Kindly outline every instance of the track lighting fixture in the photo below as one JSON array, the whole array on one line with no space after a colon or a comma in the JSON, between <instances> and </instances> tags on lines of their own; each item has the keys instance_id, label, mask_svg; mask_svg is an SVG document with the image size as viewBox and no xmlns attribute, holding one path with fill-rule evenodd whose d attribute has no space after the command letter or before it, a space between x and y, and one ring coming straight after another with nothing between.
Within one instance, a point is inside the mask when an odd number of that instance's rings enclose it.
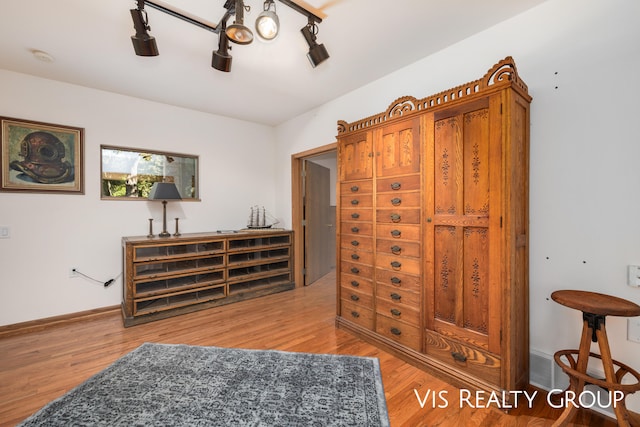
<instances>
[{"instance_id":1,"label":"track lighting fixture","mask_svg":"<svg viewBox=\"0 0 640 427\"><path fill-rule=\"evenodd\" d=\"M224 72L229 72L231 68L232 58L229 52L231 48L229 42L243 45L251 43L254 37L252 32L244 23L244 13L250 11L250 7L245 5L245 0L226 0L224 6L226 12L218 24L203 20L188 13L180 10L161 0L135 0L138 8L130 10L136 34L131 37L136 55L143 56L155 56L159 55L155 38L149 35L148 17L144 7L148 6L172 16L207 30L219 34L218 49L212 53L211 67ZM308 59L314 68L330 57L323 44L318 44L316 40L318 29L317 24L323 22L321 18L293 0L278 0L282 3L308 18L308 24L301 31L309 46ZM263 0L263 11L258 15L255 26L258 35L262 40L269 41L275 39L279 32L279 23L274 0ZM227 26L227 22L232 15L236 15L233 24Z\"/></svg>"},{"instance_id":2,"label":"track lighting fixture","mask_svg":"<svg viewBox=\"0 0 640 427\"><path fill-rule=\"evenodd\" d=\"M277 37L279 30L279 19L277 15L274 0L266 0L263 5L263 11L258 16L255 23L255 27L259 38L265 41L272 41ZM273 6L273 11L271 11L271 6Z\"/></svg>"},{"instance_id":3,"label":"track lighting fixture","mask_svg":"<svg viewBox=\"0 0 640 427\"><path fill-rule=\"evenodd\" d=\"M219 46L218 50L213 52L211 66L219 71L228 72L230 71L232 62L232 58L228 51L229 47L228 40L226 32L226 23L224 19L221 24L222 29L219 34Z\"/></svg>"},{"instance_id":4,"label":"track lighting fixture","mask_svg":"<svg viewBox=\"0 0 640 427\"><path fill-rule=\"evenodd\" d=\"M309 51L307 56L312 66L315 67L329 58L328 52L323 44L318 45L316 41L316 35L318 31L317 25L310 19L308 25L302 28L301 31L306 41L309 46Z\"/></svg>"},{"instance_id":5,"label":"track lighting fixture","mask_svg":"<svg viewBox=\"0 0 640 427\"><path fill-rule=\"evenodd\" d=\"M148 22L148 18L145 10L144 9L144 0L137 0L137 9L132 9L130 10L136 32L135 36L131 36L132 41L136 55L141 56L155 56L159 55L156 42L154 37L149 35L147 31L151 31Z\"/></svg>"},{"instance_id":6,"label":"track lighting fixture","mask_svg":"<svg viewBox=\"0 0 640 427\"><path fill-rule=\"evenodd\" d=\"M226 34L231 42L242 45L250 44L253 40L253 34L251 30L244 25L244 10L245 8L243 0L236 0L235 9L235 14L236 18L234 24L230 25L226 30Z\"/></svg>"}]
</instances>

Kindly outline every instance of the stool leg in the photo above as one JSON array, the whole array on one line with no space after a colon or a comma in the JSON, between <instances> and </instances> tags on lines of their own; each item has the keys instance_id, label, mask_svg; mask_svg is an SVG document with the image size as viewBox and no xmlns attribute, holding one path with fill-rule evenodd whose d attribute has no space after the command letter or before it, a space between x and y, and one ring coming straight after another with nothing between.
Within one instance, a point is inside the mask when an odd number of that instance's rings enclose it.
<instances>
[{"instance_id":1,"label":"stool leg","mask_svg":"<svg viewBox=\"0 0 640 427\"><path fill-rule=\"evenodd\" d=\"M591 338L593 333L593 329L589 325L586 319L583 322L583 328L576 365L576 370L583 373L586 373L589 358ZM552 426L554 427L567 426L570 422L575 414L577 407L572 403L565 403L566 407L561 415ZM573 377L570 376L570 384L567 391L573 391L577 397L583 390L585 385L584 380Z\"/></svg>"},{"instance_id":2,"label":"stool leg","mask_svg":"<svg viewBox=\"0 0 640 427\"><path fill-rule=\"evenodd\" d=\"M611 354L605 327L603 325L595 331L597 336L601 355L602 365L605 372L605 377L608 382L613 383L618 383L616 378ZM619 427L628 427L630 426L628 414L625 403L626 396L621 401L616 403L614 409ZM614 400L612 396L610 400Z\"/></svg>"}]
</instances>

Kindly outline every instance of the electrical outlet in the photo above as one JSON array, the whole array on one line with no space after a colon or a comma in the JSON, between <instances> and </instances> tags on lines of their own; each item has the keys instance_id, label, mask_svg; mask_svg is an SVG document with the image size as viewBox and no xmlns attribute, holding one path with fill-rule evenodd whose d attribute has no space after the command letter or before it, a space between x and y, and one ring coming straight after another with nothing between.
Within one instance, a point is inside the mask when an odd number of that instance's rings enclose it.
<instances>
[{"instance_id":1,"label":"electrical outlet","mask_svg":"<svg viewBox=\"0 0 640 427\"><path fill-rule=\"evenodd\" d=\"M628 318L627 340L640 343L640 317L634 317L632 318Z\"/></svg>"},{"instance_id":2,"label":"electrical outlet","mask_svg":"<svg viewBox=\"0 0 640 427\"><path fill-rule=\"evenodd\" d=\"M78 277L77 269L73 267L72 266L69 270L69 277L71 278Z\"/></svg>"}]
</instances>

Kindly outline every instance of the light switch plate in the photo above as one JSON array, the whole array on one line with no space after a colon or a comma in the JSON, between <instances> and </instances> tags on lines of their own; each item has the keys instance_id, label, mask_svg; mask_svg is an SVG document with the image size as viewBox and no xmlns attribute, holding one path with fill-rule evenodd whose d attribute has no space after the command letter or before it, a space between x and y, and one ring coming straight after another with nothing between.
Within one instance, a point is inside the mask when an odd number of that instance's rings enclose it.
<instances>
[{"instance_id":1,"label":"light switch plate","mask_svg":"<svg viewBox=\"0 0 640 427\"><path fill-rule=\"evenodd\" d=\"M0 239L6 239L10 238L10 228L7 226L0 226Z\"/></svg>"},{"instance_id":2,"label":"light switch plate","mask_svg":"<svg viewBox=\"0 0 640 427\"><path fill-rule=\"evenodd\" d=\"M629 265L628 268L628 280L627 284L630 286L635 287L640 287L640 266L633 265Z\"/></svg>"}]
</instances>

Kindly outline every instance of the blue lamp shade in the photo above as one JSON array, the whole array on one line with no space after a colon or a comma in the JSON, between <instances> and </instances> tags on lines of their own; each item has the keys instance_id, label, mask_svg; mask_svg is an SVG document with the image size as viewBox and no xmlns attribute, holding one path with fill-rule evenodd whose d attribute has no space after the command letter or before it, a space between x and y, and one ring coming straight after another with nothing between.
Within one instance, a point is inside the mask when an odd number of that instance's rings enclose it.
<instances>
[{"instance_id":1,"label":"blue lamp shade","mask_svg":"<svg viewBox=\"0 0 640 427\"><path fill-rule=\"evenodd\" d=\"M175 184L173 183L156 182L152 186L148 198L150 200L180 200L181 198L180 194Z\"/></svg>"}]
</instances>

